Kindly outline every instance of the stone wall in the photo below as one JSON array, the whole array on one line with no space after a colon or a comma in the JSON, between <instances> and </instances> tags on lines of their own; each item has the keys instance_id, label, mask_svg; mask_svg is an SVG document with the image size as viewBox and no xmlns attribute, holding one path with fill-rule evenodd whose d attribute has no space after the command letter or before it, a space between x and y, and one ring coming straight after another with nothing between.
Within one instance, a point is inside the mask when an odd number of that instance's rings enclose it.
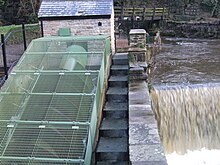
<instances>
[{"instance_id":1,"label":"stone wall","mask_svg":"<svg viewBox=\"0 0 220 165\"><path fill-rule=\"evenodd\" d=\"M220 37L220 20L216 21L208 22L203 21L197 22L167 22L162 33L162 35L172 36L177 37L198 38L212 38L219 39Z\"/></svg>"},{"instance_id":2,"label":"stone wall","mask_svg":"<svg viewBox=\"0 0 220 165\"><path fill-rule=\"evenodd\" d=\"M98 35L103 34L111 36L111 44L112 52L114 52L114 21L112 21L112 15L111 19L81 19L61 20L44 20L43 23L44 36L57 36L59 28L70 28L71 30L71 34L74 35ZM99 22L103 25L99 26L98 27Z\"/></svg>"},{"instance_id":3,"label":"stone wall","mask_svg":"<svg viewBox=\"0 0 220 165\"><path fill-rule=\"evenodd\" d=\"M166 159L164 155L164 150L159 137L157 122L153 111L151 107L151 101L149 95L149 91L147 81L146 68L148 67L146 53L146 31L142 29L132 29L130 32L129 63L129 98L129 150L130 160L132 165L167 165Z\"/></svg>"},{"instance_id":4,"label":"stone wall","mask_svg":"<svg viewBox=\"0 0 220 165\"><path fill-rule=\"evenodd\" d=\"M131 29L130 34L129 32L130 46L129 44L130 49L138 49L138 48L142 49L146 49L146 31L143 29Z\"/></svg>"},{"instance_id":5,"label":"stone wall","mask_svg":"<svg viewBox=\"0 0 220 165\"><path fill-rule=\"evenodd\" d=\"M130 33L129 34L130 41L129 48L129 56L130 74L130 79L142 79L146 80L147 78L146 70L147 68L146 45L146 31L143 29L131 29Z\"/></svg>"},{"instance_id":6,"label":"stone wall","mask_svg":"<svg viewBox=\"0 0 220 165\"><path fill-rule=\"evenodd\" d=\"M130 33L129 34L129 42L130 42L129 46L129 50L130 60L134 62L145 62L146 60L145 55L146 57L146 31L143 29L131 29Z\"/></svg>"}]
</instances>

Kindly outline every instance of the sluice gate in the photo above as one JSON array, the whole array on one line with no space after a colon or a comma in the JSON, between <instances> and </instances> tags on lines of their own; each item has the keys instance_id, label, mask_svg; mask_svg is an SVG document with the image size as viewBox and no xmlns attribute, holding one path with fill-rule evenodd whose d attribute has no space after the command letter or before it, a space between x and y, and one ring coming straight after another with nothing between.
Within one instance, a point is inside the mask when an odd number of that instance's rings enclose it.
<instances>
[{"instance_id":1,"label":"sluice gate","mask_svg":"<svg viewBox=\"0 0 220 165\"><path fill-rule=\"evenodd\" d=\"M75 165L90 164L95 140L98 117L101 107L101 102L105 79L108 60L110 56L110 38L107 36L103 36L48 37L37 39L32 41L28 48L10 74L8 79L2 88L0 94L0 164L5 165L10 165L14 164L19 165L27 164L31 165L46 164L60 164L68 164Z\"/></svg>"},{"instance_id":2,"label":"sluice gate","mask_svg":"<svg viewBox=\"0 0 220 165\"><path fill-rule=\"evenodd\" d=\"M155 86L151 92L151 96L153 108L158 122L159 130L166 154L171 154L169 153L176 152L182 154L186 153L188 149L189 150L198 150L202 148L213 149L220 149L220 117L220 84L218 83L212 83L214 84L188 85Z\"/></svg>"}]
</instances>

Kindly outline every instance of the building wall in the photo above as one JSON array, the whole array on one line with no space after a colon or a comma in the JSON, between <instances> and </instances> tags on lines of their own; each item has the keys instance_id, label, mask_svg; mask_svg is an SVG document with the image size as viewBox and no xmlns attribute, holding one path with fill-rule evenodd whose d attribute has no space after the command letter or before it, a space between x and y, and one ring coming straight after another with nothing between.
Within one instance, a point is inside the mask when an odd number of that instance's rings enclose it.
<instances>
[{"instance_id":1,"label":"building wall","mask_svg":"<svg viewBox=\"0 0 220 165\"><path fill-rule=\"evenodd\" d=\"M57 36L59 28L70 28L71 30L71 34L74 35L96 35L103 34L111 36L111 46L113 54L114 52L114 16L112 16L110 20L110 18L106 19L101 18L99 19L81 19L61 20L44 20L43 23L44 36ZM103 24L100 26L98 26L99 21L100 22Z\"/></svg>"},{"instance_id":2,"label":"building wall","mask_svg":"<svg viewBox=\"0 0 220 165\"><path fill-rule=\"evenodd\" d=\"M115 41L115 28L114 21L115 23L114 16L114 8L112 8L111 23L111 48L113 53L115 53L115 46L116 48Z\"/></svg>"}]
</instances>

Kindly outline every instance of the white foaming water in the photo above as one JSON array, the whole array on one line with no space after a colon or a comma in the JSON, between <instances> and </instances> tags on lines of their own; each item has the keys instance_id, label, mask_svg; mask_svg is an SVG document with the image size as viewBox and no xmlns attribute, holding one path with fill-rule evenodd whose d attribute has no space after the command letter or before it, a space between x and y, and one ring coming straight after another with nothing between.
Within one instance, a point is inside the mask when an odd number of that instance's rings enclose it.
<instances>
[{"instance_id":1,"label":"white foaming water","mask_svg":"<svg viewBox=\"0 0 220 165\"><path fill-rule=\"evenodd\" d=\"M180 155L175 152L172 153L167 155L166 156L168 164L169 165L220 165L220 150L208 150L204 148L200 150L191 151L187 151L187 153L183 155Z\"/></svg>"},{"instance_id":2,"label":"white foaming water","mask_svg":"<svg viewBox=\"0 0 220 165\"><path fill-rule=\"evenodd\" d=\"M160 133L167 159L169 165L220 165L220 102L220 84L213 84L191 84L180 86L177 85L173 86L162 86L154 87L151 94L153 109L156 115Z\"/></svg>"}]
</instances>

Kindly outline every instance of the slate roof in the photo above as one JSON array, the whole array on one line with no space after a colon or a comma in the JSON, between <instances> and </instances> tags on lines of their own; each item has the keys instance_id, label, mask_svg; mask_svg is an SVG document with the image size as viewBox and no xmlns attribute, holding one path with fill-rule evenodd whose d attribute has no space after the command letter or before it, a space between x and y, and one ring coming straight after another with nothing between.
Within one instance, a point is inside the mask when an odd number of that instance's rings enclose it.
<instances>
[{"instance_id":1,"label":"slate roof","mask_svg":"<svg viewBox=\"0 0 220 165\"><path fill-rule=\"evenodd\" d=\"M38 15L39 18L46 17L56 17L75 16L85 16L104 15L111 15L112 13L113 4L113 0L42 0L42 1Z\"/></svg>"}]
</instances>

